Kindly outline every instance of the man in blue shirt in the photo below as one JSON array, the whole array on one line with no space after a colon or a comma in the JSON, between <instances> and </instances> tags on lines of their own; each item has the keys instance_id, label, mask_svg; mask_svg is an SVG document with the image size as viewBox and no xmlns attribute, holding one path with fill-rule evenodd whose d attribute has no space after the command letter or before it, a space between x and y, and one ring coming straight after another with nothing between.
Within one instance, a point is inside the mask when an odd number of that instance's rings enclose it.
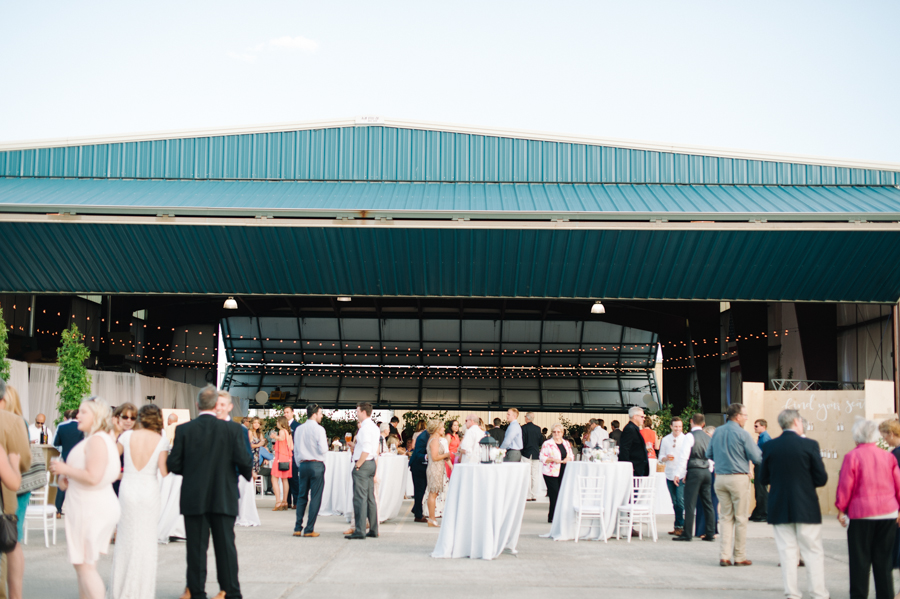
<instances>
[{"instance_id":1,"label":"man in blue shirt","mask_svg":"<svg viewBox=\"0 0 900 599\"><path fill-rule=\"evenodd\" d=\"M507 419L509 424L500 447L501 449L505 449L507 452L504 458L504 462L520 462L522 457L523 441L522 429L517 420L519 413L516 408L510 408L507 412Z\"/></svg>"},{"instance_id":2,"label":"man in blue shirt","mask_svg":"<svg viewBox=\"0 0 900 599\"><path fill-rule=\"evenodd\" d=\"M743 428L748 419L746 407L736 403L728 406L726 411L727 423L715 430L706 452L707 459L714 461L716 475L715 492L719 500L721 543L720 544L720 565L748 566L753 564L746 556L746 539L749 511L750 481L749 475L751 462L757 466L761 464L761 452L748 431Z\"/></svg>"},{"instance_id":3,"label":"man in blue shirt","mask_svg":"<svg viewBox=\"0 0 900 599\"><path fill-rule=\"evenodd\" d=\"M754 477L755 507L749 519L751 522L767 522L768 489L762 484L757 472ZM757 419L754 424L754 429L758 436L757 444L761 451L764 444L772 439L767 430L767 421L763 419Z\"/></svg>"}]
</instances>

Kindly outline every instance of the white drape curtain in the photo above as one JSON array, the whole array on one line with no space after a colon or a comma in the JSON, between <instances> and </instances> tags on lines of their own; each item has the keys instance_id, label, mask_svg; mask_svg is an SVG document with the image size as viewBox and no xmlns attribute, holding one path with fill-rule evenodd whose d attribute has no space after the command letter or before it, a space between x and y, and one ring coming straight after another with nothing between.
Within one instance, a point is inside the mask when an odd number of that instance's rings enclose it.
<instances>
[{"instance_id":1,"label":"white drape curtain","mask_svg":"<svg viewBox=\"0 0 900 599\"><path fill-rule=\"evenodd\" d=\"M196 398L200 388L189 384L161 378L147 377L138 374L100 371L89 371L92 377L92 394L99 396L113 406L128 402L132 403L139 407L149 402L146 397L151 396L155 398L152 402L162 408L189 409L192 418L196 417ZM22 400L24 415L31 421L31 414L45 413L49 422L55 422L58 416L57 407L58 400L56 384L58 379L58 369L57 365L32 364L29 369L26 363L11 361L13 367L11 381L16 388Z\"/></svg>"},{"instance_id":2,"label":"white drape curtain","mask_svg":"<svg viewBox=\"0 0 900 599\"><path fill-rule=\"evenodd\" d=\"M24 416L30 423L31 419L28 410L29 402L28 363L13 360L9 360L11 368L8 384L15 388L19 396Z\"/></svg>"},{"instance_id":3,"label":"white drape curtain","mask_svg":"<svg viewBox=\"0 0 900 599\"><path fill-rule=\"evenodd\" d=\"M48 422L56 422L59 415L56 407L58 402L57 391L58 369L57 365L31 364L28 382L29 392L29 400L28 413L35 415L42 412L46 417ZM23 411L27 410L23 404ZM34 417L29 417L30 422Z\"/></svg>"}]
</instances>

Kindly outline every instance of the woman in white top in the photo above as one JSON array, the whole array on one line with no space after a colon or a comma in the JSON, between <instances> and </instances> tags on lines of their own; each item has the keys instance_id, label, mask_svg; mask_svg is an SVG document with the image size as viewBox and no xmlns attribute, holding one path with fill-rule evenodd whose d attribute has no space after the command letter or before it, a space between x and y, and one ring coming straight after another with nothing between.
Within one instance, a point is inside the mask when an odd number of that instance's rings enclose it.
<instances>
[{"instance_id":1,"label":"woman in white top","mask_svg":"<svg viewBox=\"0 0 900 599\"><path fill-rule=\"evenodd\" d=\"M72 449L66 462L54 461L50 467L51 472L59 476L58 483L59 488L67 491L65 526L69 559L74 566L78 577L79 595L82 599L103 599L105 592L103 581L97 570L96 565L99 555L107 553L111 537L120 516L120 506L111 484L119 477L120 467L116 445L111 435L112 425L111 410L106 402L98 398L91 398L82 402L77 415L78 427L86 437Z\"/></svg>"},{"instance_id":2,"label":"woman in white top","mask_svg":"<svg viewBox=\"0 0 900 599\"><path fill-rule=\"evenodd\" d=\"M155 595L157 568L157 527L160 509L159 475L167 475L168 438L162 434L163 422L161 408L151 404L139 408L135 430L124 432L118 439L118 451L124 456L124 471L120 485L119 500L121 510L110 582L110 599L153 599Z\"/></svg>"}]
</instances>

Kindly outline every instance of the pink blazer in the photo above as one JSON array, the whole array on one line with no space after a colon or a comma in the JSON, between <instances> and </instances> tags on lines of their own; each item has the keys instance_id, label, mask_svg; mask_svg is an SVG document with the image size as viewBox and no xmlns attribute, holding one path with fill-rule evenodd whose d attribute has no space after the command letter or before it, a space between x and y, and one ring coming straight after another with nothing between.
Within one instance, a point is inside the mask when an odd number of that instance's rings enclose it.
<instances>
[{"instance_id":1,"label":"pink blazer","mask_svg":"<svg viewBox=\"0 0 900 599\"><path fill-rule=\"evenodd\" d=\"M857 519L891 513L900 509L900 471L897 460L890 452L882 450L875 443L859 444L855 449L846 454L841 467L836 495L836 508L853 519Z\"/></svg>"}]
</instances>

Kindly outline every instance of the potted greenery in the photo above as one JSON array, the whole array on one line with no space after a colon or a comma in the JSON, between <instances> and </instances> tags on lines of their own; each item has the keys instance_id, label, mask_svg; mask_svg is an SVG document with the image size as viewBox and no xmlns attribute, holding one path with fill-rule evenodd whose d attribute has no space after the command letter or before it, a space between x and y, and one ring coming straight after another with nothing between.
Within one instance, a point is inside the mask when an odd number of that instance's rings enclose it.
<instances>
[{"instance_id":1,"label":"potted greenery","mask_svg":"<svg viewBox=\"0 0 900 599\"><path fill-rule=\"evenodd\" d=\"M58 425L67 410L79 408L82 399L91 393L91 376L84 365L90 354L90 350L80 342L84 339L74 322L70 328L63 331L61 335L62 342L57 352L57 359L59 370L59 374L57 383L59 400L57 408L59 415L56 421Z\"/></svg>"},{"instance_id":2,"label":"potted greenery","mask_svg":"<svg viewBox=\"0 0 900 599\"><path fill-rule=\"evenodd\" d=\"M0 377L3 381L8 382L10 378L10 364L7 358L8 354L8 333L5 322L3 318L3 312L1 307L0 310Z\"/></svg>"}]
</instances>

